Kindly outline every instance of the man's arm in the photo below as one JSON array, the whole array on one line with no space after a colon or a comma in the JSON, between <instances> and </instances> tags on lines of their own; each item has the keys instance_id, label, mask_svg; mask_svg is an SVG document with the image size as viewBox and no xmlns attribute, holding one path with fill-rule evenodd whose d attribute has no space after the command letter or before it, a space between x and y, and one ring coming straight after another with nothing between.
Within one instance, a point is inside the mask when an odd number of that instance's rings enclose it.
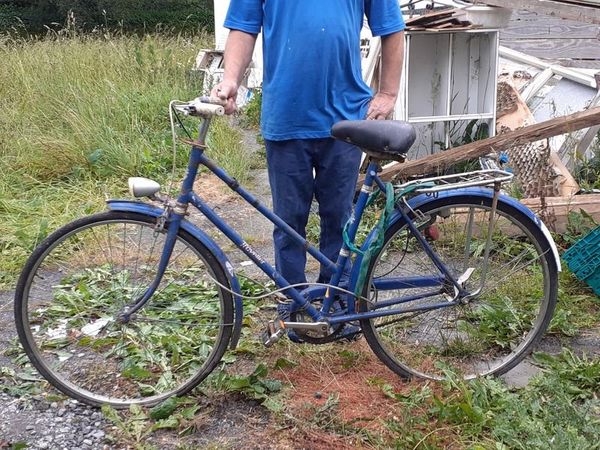
<instances>
[{"instance_id":1,"label":"man's arm","mask_svg":"<svg viewBox=\"0 0 600 450\"><path fill-rule=\"evenodd\" d=\"M384 120L388 118L394 109L399 89L404 57L404 32L398 32L382 37L382 46L381 77L378 91L370 103L367 115L367 119L372 120Z\"/></svg>"},{"instance_id":2,"label":"man's arm","mask_svg":"<svg viewBox=\"0 0 600 450\"><path fill-rule=\"evenodd\" d=\"M224 76L223 81L214 87L210 96L215 96L227 102L225 108L226 114L232 114L236 109L236 99L239 86L242 80L247 68L252 60L253 52L257 37L257 35L235 30L231 30L228 37L224 54Z\"/></svg>"}]
</instances>

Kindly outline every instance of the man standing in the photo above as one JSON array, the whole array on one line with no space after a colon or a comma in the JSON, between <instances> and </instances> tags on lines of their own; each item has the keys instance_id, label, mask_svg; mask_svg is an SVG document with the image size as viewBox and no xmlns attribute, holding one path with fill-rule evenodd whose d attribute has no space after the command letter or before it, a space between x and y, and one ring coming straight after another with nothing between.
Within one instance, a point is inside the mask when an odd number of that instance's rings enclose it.
<instances>
[{"instance_id":1,"label":"man standing","mask_svg":"<svg viewBox=\"0 0 600 450\"><path fill-rule=\"evenodd\" d=\"M313 195L318 202L321 224L320 249L330 260L335 261L342 245L342 229L349 216L361 157L360 149L330 137L331 126L341 120L369 119L373 120L386 119L392 111L397 98L403 58L404 24L397 0L232 0L224 26L230 29L224 56L225 71L223 80L211 93L227 101L226 113L234 112L238 87L251 60L257 34L263 32L264 52L264 70L261 129L266 145L269 179L272 192L274 212L304 237ZM382 37L382 63L380 90L374 94L361 78L360 33L365 14L373 34ZM292 284L305 282L306 251L277 229L274 233L276 269ZM318 282L328 282L331 275L322 266Z\"/></svg>"}]
</instances>

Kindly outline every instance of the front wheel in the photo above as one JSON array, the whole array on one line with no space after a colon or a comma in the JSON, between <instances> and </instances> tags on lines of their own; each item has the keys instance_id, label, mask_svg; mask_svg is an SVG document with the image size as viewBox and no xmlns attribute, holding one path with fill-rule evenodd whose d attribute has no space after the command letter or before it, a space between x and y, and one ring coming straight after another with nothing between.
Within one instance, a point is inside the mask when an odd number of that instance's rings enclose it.
<instances>
[{"instance_id":1,"label":"front wheel","mask_svg":"<svg viewBox=\"0 0 600 450\"><path fill-rule=\"evenodd\" d=\"M509 204L499 201L493 220L489 258L485 261L491 211L491 199L466 195L432 200L419 209L425 215L415 224L455 279L466 278L465 289L470 292L481 290L479 294L458 304L449 306L455 291L433 263L401 219L386 232L384 247L371 262L365 294L369 301L363 301L361 307L365 310L396 308L404 313L360 322L370 348L386 365L401 376L441 379L451 374L466 378L503 373L511 369L525 357L539 340L550 322L557 299L557 268L550 244L534 221ZM388 306L382 303L409 296L424 297L414 301Z\"/></svg>"},{"instance_id":2,"label":"front wheel","mask_svg":"<svg viewBox=\"0 0 600 450\"><path fill-rule=\"evenodd\" d=\"M134 403L151 406L173 395L181 395L189 391L208 375L223 355L231 336L233 324L232 296L212 280L229 287L228 280L220 264L205 246L184 230L179 231L169 265L160 285L147 304L126 323L117 320L119 312L142 295L154 278L166 235L166 230L155 229L156 218L129 212L106 212L78 220L61 228L42 242L29 259L19 279L15 299L15 319L20 340L32 363L49 382L65 394L91 405L109 404L115 407L126 407Z\"/></svg>"}]
</instances>

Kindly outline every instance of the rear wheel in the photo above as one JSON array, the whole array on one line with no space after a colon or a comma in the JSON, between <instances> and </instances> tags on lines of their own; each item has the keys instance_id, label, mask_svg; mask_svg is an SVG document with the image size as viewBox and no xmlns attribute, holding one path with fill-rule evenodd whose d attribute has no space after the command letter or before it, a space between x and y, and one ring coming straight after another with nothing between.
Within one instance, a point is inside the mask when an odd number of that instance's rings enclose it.
<instances>
[{"instance_id":1,"label":"rear wheel","mask_svg":"<svg viewBox=\"0 0 600 450\"><path fill-rule=\"evenodd\" d=\"M220 264L206 247L187 232L180 229L168 268L158 288L147 304L125 324L115 320L122 308L141 296L154 278L167 232L155 230L156 218L129 212L107 212L78 220L60 229L45 240L30 257L20 277L15 298L15 315L18 334L25 351L34 365L51 384L69 396L95 406L109 404L115 407L125 407L133 403L152 406L170 396L185 394L206 377L220 360L231 337L233 322L232 296L213 281L229 286L228 280Z\"/></svg>"},{"instance_id":2,"label":"rear wheel","mask_svg":"<svg viewBox=\"0 0 600 450\"><path fill-rule=\"evenodd\" d=\"M466 378L503 373L511 369L529 353L547 328L555 308L557 293L557 268L549 242L534 221L512 206L500 201L494 218L491 245L486 271L485 254L492 199L468 196L432 200L420 209L424 216L415 223L431 246L456 279L466 277L465 289L473 293L483 285L481 292L473 298L455 306L446 306L454 294L453 288L443 277L401 219L387 231L382 251L372 260L368 278L371 287L364 294L370 300L361 304L363 309L401 309L400 314L360 322L366 339L377 356L400 376L440 379L451 373ZM432 294L426 298L393 306L382 306L383 301L422 294ZM383 281L412 277L407 288L386 290ZM426 276L443 279L437 286L418 287L413 280ZM427 307L435 304L444 306L434 309ZM413 310L423 306L422 312Z\"/></svg>"}]
</instances>

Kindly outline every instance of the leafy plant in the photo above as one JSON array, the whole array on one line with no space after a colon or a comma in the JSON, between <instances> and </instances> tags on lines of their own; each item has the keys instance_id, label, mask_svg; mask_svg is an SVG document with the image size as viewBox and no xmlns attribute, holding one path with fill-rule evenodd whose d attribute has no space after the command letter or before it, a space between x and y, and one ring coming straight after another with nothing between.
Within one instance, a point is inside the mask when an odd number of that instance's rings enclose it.
<instances>
[{"instance_id":1,"label":"leafy plant","mask_svg":"<svg viewBox=\"0 0 600 450\"><path fill-rule=\"evenodd\" d=\"M280 381L266 378L268 374L268 368L265 364L261 363L255 369L249 376L231 375L221 371L211 377L212 384L218 390L230 392L237 392L251 399L260 401L262 405L273 411L280 411L282 407L272 395L278 393L282 388L282 384Z\"/></svg>"},{"instance_id":2,"label":"leafy plant","mask_svg":"<svg viewBox=\"0 0 600 450\"><path fill-rule=\"evenodd\" d=\"M597 136L596 141L591 148L592 157L588 159L580 158L577 159L574 174L576 180L584 190L600 189L600 141Z\"/></svg>"},{"instance_id":3,"label":"leafy plant","mask_svg":"<svg viewBox=\"0 0 600 450\"><path fill-rule=\"evenodd\" d=\"M574 244L591 231L598 226L598 224L593 217L581 208L579 211L569 211L567 218L567 223L566 232L559 235L557 240L563 247L567 248Z\"/></svg>"},{"instance_id":4,"label":"leafy plant","mask_svg":"<svg viewBox=\"0 0 600 450\"><path fill-rule=\"evenodd\" d=\"M556 309L549 326L548 333L569 336L575 336L583 330L595 327L600 323L600 300L587 285L576 278L574 274L569 271L567 267L563 267L563 271L559 275L559 284L558 301Z\"/></svg>"},{"instance_id":5,"label":"leafy plant","mask_svg":"<svg viewBox=\"0 0 600 450\"><path fill-rule=\"evenodd\" d=\"M521 389L511 390L500 379L480 379L467 382L446 370L447 381L442 384L442 389L433 392L426 389L414 390L409 395L399 395L387 388L387 396L411 406L411 412L402 423L400 419L387 422L389 429L396 434L396 445L401 448L436 448L438 443L452 439L456 448L499 449L547 449L551 448L596 449L600 448L597 437L600 432L600 404L597 399L597 388L600 382L600 367L598 359L579 357L566 350L558 356L536 354L535 359L543 368L543 373L533 379L528 386ZM413 428L409 434L405 432L409 423Z\"/></svg>"},{"instance_id":6,"label":"leafy plant","mask_svg":"<svg viewBox=\"0 0 600 450\"><path fill-rule=\"evenodd\" d=\"M144 446L140 445L155 431L163 429L178 429L183 433L191 427L190 423L194 418L200 408L195 398L177 398L171 397L148 411L137 405L131 405L128 411L118 411L107 405L102 406L102 413L118 430L118 438L120 442L126 442L139 448Z\"/></svg>"}]
</instances>

